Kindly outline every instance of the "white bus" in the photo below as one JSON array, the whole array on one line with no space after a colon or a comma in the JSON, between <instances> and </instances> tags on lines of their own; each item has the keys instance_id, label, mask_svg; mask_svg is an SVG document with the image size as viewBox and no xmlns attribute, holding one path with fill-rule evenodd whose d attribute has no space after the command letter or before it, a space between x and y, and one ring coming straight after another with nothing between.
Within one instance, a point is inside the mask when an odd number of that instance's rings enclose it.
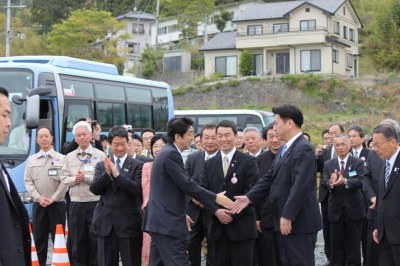
<instances>
[{"instance_id":1,"label":"white bus","mask_svg":"<svg viewBox=\"0 0 400 266\"><path fill-rule=\"evenodd\" d=\"M251 126L255 127L261 130L270 123L274 121L274 114L271 112L257 110L241 109L232 109L228 110L175 110L175 116L183 117L183 116L191 118L194 122L194 132L196 133L200 132L203 126L209 123L213 123L217 124L223 120L229 120L235 122L237 127L245 128Z\"/></svg>"}]
</instances>

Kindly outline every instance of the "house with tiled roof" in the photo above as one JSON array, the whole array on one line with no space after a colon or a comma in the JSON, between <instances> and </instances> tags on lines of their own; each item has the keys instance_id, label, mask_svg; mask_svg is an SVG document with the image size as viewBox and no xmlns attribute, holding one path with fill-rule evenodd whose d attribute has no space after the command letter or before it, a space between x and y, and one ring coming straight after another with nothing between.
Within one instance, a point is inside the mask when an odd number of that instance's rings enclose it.
<instances>
[{"instance_id":1,"label":"house with tiled roof","mask_svg":"<svg viewBox=\"0 0 400 266\"><path fill-rule=\"evenodd\" d=\"M251 52L253 59L253 75L278 74L301 74L305 73L334 74L350 77L358 76L358 59L359 53L358 30L363 26L353 6L349 0L306 0L298 1L267 3L257 3L248 7L245 11L237 15L233 20L236 25L236 30L231 32L223 32L218 34L203 46L200 50L204 52L205 60L205 75L210 76L217 71L225 76L239 76L239 62L241 50L247 49Z\"/></svg>"}]
</instances>

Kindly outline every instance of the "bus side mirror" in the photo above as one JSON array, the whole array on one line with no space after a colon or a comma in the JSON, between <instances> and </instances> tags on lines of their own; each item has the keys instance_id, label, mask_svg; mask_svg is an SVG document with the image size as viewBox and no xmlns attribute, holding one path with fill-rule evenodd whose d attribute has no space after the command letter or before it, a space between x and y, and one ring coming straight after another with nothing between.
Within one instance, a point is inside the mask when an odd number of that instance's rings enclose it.
<instances>
[{"instance_id":1,"label":"bus side mirror","mask_svg":"<svg viewBox=\"0 0 400 266\"><path fill-rule=\"evenodd\" d=\"M37 128L39 125L39 116L40 104L40 100L39 95L34 95L27 97L26 114L26 118L25 123L26 121L26 127L29 129Z\"/></svg>"}]
</instances>

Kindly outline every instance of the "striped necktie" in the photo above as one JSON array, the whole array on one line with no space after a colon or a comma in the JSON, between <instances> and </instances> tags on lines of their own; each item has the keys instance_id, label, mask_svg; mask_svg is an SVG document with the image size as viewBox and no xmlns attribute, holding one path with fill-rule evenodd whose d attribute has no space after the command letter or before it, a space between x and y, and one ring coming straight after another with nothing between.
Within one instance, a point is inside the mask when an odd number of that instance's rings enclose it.
<instances>
[{"instance_id":1,"label":"striped necktie","mask_svg":"<svg viewBox=\"0 0 400 266\"><path fill-rule=\"evenodd\" d=\"M118 172L121 172L121 164L120 166L121 160L118 158L116 161Z\"/></svg>"},{"instance_id":2,"label":"striped necktie","mask_svg":"<svg viewBox=\"0 0 400 266\"><path fill-rule=\"evenodd\" d=\"M229 160L227 156L224 156L223 161L223 167L224 177L226 176L228 171L229 165Z\"/></svg>"},{"instance_id":3,"label":"striped necktie","mask_svg":"<svg viewBox=\"0 0 400 266\"><path fill-rule=\"evenodd\" d=\"M385 188L386 190L389 181L390 173L390 162L388 161L386 161L385 170Z\"/></svg>"}]
</instances>

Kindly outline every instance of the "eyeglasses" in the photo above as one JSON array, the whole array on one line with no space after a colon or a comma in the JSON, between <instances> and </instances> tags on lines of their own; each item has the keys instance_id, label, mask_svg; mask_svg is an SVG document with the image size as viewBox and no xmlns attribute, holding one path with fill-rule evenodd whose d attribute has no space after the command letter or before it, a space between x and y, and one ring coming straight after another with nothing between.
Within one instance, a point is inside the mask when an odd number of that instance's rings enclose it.
<instances>
[{"instance_id":1,"label":"eyeglasses","mask_svg":"<svg viewBox=\"0 0 400 266\"><path fill-rule=\"evenodd\" d=\"M393 139L390 139L380 144L375 142L372 142L372 144L374 148L375 149L379 149L386 143L392 140Z\"/></svg>"}]
</instances>

